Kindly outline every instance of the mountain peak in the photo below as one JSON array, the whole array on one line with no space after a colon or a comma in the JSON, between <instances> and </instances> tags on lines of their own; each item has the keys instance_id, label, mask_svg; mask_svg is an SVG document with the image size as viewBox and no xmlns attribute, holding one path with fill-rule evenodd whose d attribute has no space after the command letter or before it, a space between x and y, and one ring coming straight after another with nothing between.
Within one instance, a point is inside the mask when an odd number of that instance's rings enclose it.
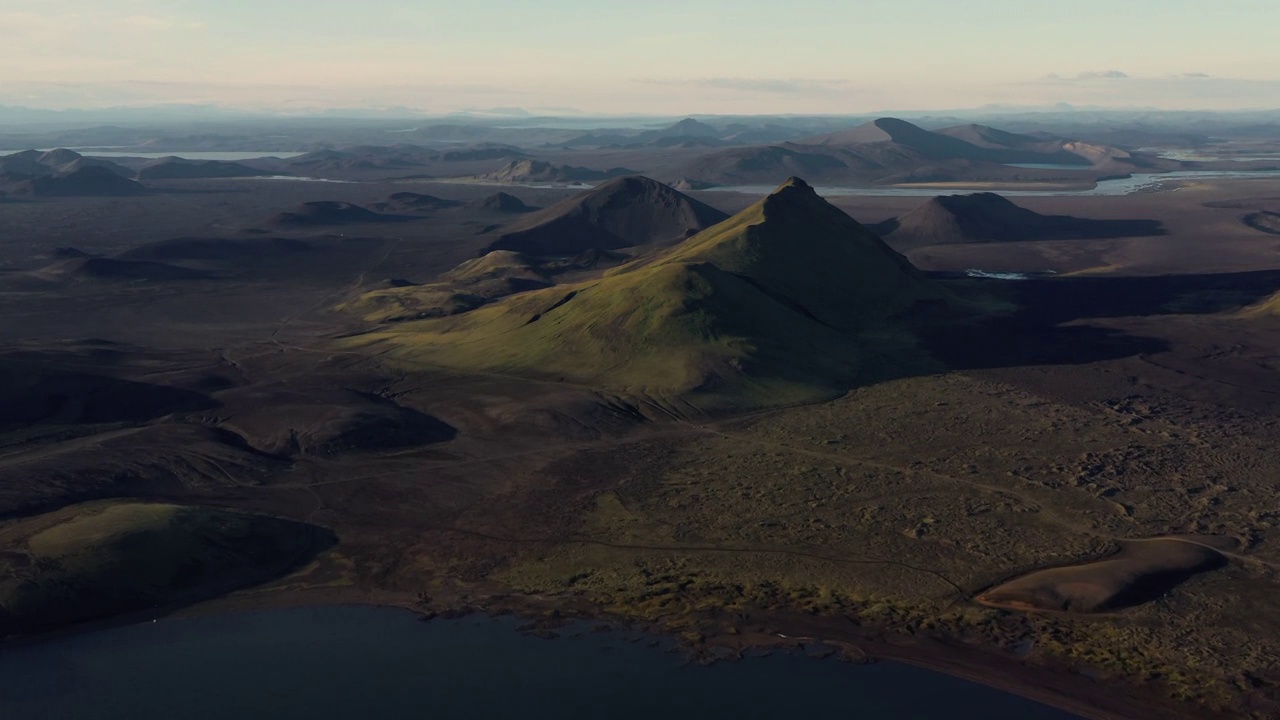
<instances>
[{"instance_id":1,"label":"mountain peak","mask_svg":"<svg viewBox=\"0 0 1280 720\"><path fill-rule=\"evenodd\" d=\"M672 249L663 262L695 263L708 262L739 277L748 277L761 288L805 309L809 316L832 328L853 329L872 319L881 319L904 309L923 297L934 295L932 286L908 261L861 224L818 195L804 180L794 176L761 201Z\"/></svg>"},{"instance_id":2,"label":"mountain peak","mask_svg":"<svg viewBox=\"0 0 1280 720\"><path fill-rule=\"evenodd\" d=\"M813 187L804 180L796 176L792 176L776 188L770 195L766 196L766 200L811 201L815 200L824 202Z\"/></svg>"},{"instance_id":3,"label":"mountain peak","mask_svg":"<svg viewBox=\"0 0 1280 720\"><path fill-rule=\"evenodd\" d=\"M761 210L766 221L774 220L787 216L802 218L808 216L818 216L838 210L819 195L816 190L801 178L793 176L783 183L760 202Z\"/></svg>"},{"instance_id":4,"label":"mountain peak","mask_svg":"<svg viewBox=\"0 0 1280 720\"><path fill-rule=\"evenodd\" d=\"M798 176L792 176L782 183L772 194L779 194L792 189L803 192L807 192L816 195L816 193L808 183Z\"/></svg>"}]
</instances>

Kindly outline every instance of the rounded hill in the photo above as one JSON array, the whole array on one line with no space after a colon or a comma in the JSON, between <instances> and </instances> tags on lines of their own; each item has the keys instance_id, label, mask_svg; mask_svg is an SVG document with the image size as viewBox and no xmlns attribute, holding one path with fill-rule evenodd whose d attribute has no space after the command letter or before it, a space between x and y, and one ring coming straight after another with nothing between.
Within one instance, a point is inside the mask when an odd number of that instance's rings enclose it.
<instances>
[{"instance_id":1,"label":"rounded hill","mask_svg":"<svg viewBox=\"0 0 1280 720\"><path fill-rule=\"evenodd\" d=\"M573 255L590 250L608 250L647 244L678 241L726 219L726 214L656 181L639 175L615 179L530 216L518 226L500 236L487 250L511 250L533 255Z\"/></svg>"}]
</instances>

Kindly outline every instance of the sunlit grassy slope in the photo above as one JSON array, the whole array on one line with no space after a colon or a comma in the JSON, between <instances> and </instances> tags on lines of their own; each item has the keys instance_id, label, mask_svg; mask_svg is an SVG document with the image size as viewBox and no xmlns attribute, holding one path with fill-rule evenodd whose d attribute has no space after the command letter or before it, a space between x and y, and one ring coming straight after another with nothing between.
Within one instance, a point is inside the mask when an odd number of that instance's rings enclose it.
<instances>
[{"instance_id":1,"label":"sunlit grassy slope","mask_svg":"<svg viewBox=\"0 0 1280 720\"><path fill-rule=\"evenodd\" d=\"M1263 301L1244 310L1244 315L1255 317L1280 317L1280 292Z\"/></svg>"}]
</instances>

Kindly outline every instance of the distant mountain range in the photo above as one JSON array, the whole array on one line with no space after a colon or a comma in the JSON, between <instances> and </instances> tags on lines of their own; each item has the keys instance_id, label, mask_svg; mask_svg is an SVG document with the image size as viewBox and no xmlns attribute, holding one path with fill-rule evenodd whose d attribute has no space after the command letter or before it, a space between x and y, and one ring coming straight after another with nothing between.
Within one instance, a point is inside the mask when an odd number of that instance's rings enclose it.
<instances>
[{"instance_id":1,"label":"distant mountain range","mask_svg":"<svg viewBox=\"0 0 1280 720\"><path fill-rule=\"evenodd\" d=\"M1020 135L981 125L965 125L929 131L897 118L881 118L852 128L792 142L729 148L701 155L671 173L668 179L719 185L770 184L790 175L801 174L814 180L832 183L950 182L971 179L1014 180L1020 174L1016 165L1032 165L1047 169L1091 171L1120 175L1142 165L1156 166L1156 159L1141 157L1120 149L1047 136Z\"/></svg>"}]
</instances>

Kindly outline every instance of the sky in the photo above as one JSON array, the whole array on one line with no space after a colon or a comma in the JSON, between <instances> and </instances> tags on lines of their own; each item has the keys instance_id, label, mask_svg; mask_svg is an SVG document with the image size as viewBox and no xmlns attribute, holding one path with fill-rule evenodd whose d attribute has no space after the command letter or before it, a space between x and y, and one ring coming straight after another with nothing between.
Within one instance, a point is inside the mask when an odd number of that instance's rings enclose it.
<instances>
[{"instance_id":1,"label":"sky","mask_svg":"<svg viewBox=\"0 0 1280 720\"><path fill-rule=\"evenodd\" d=\"M0 0L0 104L57 109L189 103L290 112L327 108L410 108L428 113L519 107L533 112L603 114L859 114L882 110L964 109L994 104L1211 109L1280 108L1280 0L642 0Z\"/></svg>"}]
</instances>

